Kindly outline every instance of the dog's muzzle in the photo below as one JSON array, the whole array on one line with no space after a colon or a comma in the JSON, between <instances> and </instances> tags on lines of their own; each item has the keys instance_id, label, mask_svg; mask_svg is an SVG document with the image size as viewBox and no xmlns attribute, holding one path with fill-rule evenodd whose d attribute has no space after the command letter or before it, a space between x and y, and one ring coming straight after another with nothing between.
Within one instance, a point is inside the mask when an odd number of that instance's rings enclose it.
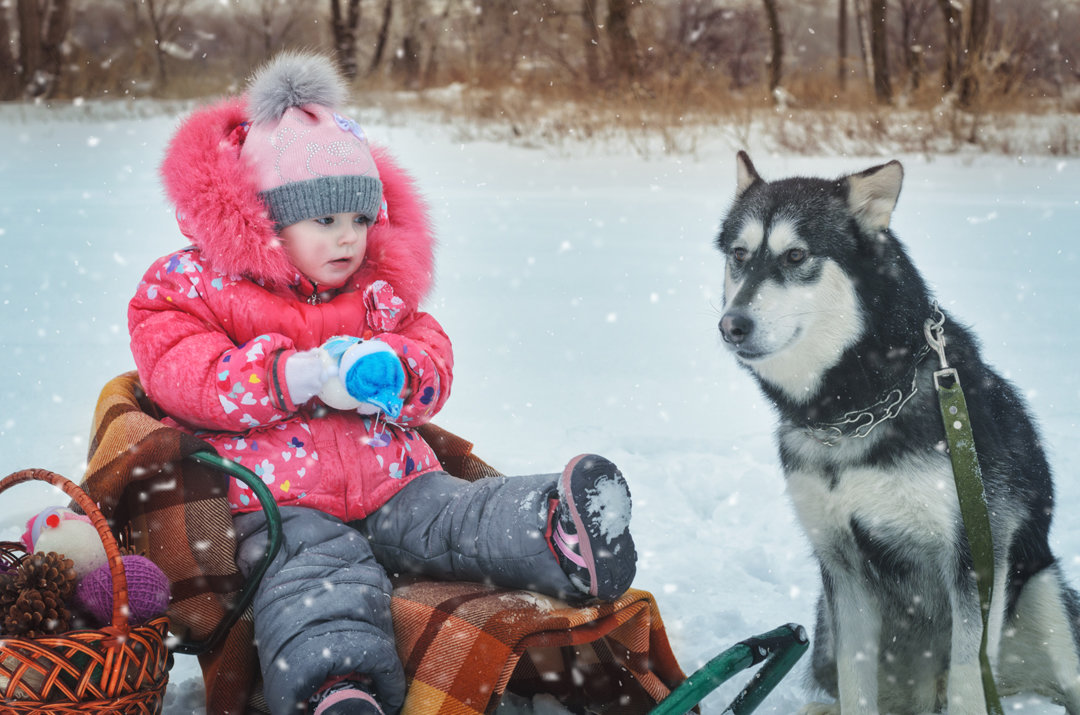
<instances>
[{"instance_id":1,"label":"dog's muzzle","mask_svg":"<svg viewBox=\"0 0 1080 715\"><path fill-rule=\"evenodd\" d=\"M723 314L719 322L719 329L724 342L736 347L741 345L749 339L754 330L754 320L740 310L730 310Z\"/></svg>"}]
</instances>

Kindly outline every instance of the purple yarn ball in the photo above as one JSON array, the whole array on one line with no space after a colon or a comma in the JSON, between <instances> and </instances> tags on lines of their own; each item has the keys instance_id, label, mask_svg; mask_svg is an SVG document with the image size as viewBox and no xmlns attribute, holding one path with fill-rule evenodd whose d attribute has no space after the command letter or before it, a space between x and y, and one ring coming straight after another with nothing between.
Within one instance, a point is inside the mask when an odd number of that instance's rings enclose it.
<instances>
[{"instance_id":1,"label":"purple yarn ball","mask_svg":"<svg viewBox=\"0 0 1080 715\"><path fill-rule=\"evenodd\" d=\"M170 599L170 584L164 573L150 560L141 556L131 555L122 557L128 587L129 623L139 625L166 612ZM87 575L77 583L75 598L77 604L102 625L111 623L113 604L112 581L109 565L105 564Z\"/></svg>"}]
</instances>

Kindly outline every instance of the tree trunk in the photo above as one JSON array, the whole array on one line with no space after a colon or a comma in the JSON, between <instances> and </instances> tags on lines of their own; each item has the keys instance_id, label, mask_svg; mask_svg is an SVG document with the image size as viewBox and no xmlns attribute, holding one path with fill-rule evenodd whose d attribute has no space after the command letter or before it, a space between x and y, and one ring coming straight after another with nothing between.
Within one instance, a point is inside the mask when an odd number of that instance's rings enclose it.
<instances>
[{"instance_id":1,"label":"tree trunk","mask_svg":"<svg viewBox=\"0 0 1080 715\"><path fill-rule=\"evenodd\" d=\"M273 56L273 50L274 46L272 28L272 17L264 17L261 29L262 41L262 48L264 61L269 61Z\"/></svg>"},{"instance_id":2,"label":"tree trunk","mask_svg":"<svg viewBox=\"0 0 1080 715\"><path fill-rule=\"evenodd\" d=\"M852 4L855 11L856 24L859 41L860 52L865 69L868 85L872 90L875 75L874 64L874 58L871 46L870 31L865 4L868 0L852 0Z\"/></svg>"},{"instance_id":3,"label":"tree trunk","mask_svg":"<svg viewBox=\"0 0 1080 715\"><path fill-rule=\"evenodd\" d=\"M418 87L420 74L420 43L412 34L403 38L401 45L401 54L398 68L404 84L407 88L412 89Z\"/></svg>"},{"instance_id":4,"label":"tree trunk","mask_svg":"<svg viewBox=\"0 0 1080 715\"><path fill-rule=\"evenodd\" d=\"M62 69L63 61L62 46L70 27L70 0L18 0L17 11L19 30L19 59L21 70L18 79L25 97L51 97L55 92ZM10 56L10 47L5 46L5 50ZM8 37L6 33L2 36L6 43ZM4 30L8 29L5 17ZM13 63L6 66L15 67Z\"/></svg>"},{"instance_id":5,"label":"tree trunk","mask_svg":"<svg viewBox=\"0 0 1080 715\"><path fill-rule=\"evenodd\" d=\"M971 0L970 22L966 40L966 58L965 67L962 77L959 97L961 106L968 107L974 103L979 93L979 81L983 63L990 22L989 0Z\"/></svg>"},{"instance_id":6,"label":"tree trunk","mask_svg":"<svg viewBox=\"0 0 1080 715\"><path fill-rule=\"evenodd\" d=\"M165 62L164 39L162 24L162 18L159 16L156 5L156 0L146 0L147 8L150 19L151 27L154 36L155 52L158 74L158 82L159 88L165 87L168 80Z\"/></svg>"},{"instance_id":7,"label":"tree trunk","mask_svg":"<svg viewBox=\"0 0 1080 715\"><path fill-rule=\"evenodd\" d=\"M961 8L951 0L939 0L939 6L943 11L945 44L942 85L945 93L950 92L957 84L964 67L963 56L963 28Z\"/></svg>"},{"instance_id":8,"label":"tree trunk","mask_svg":"<svg viewBox=\"0 0 1080 715\"><path fill-rule=\"evenodd\" d=\"M612 67L617 77L621 80L634 80L639 76L640 71L636 40L631 31L629 23L630 14L633 8L634 0L608 0L607 32L610 44L612 60Z\"/></svg>"},{"instance_id":9,"label":"tree trunk","mask_svg":"<svg viewBox=\"0 0 1080 715\"><path fill-rule=\"evenodd\" d=\"M583 24L585 44L584 53L586 76L589 83L594 86L599 84L601 79L599 50L600 34L595 11L595 0L582 0L581 16Z\"/></svg>"},{"instance_id":10,"label":"tree trunk","mask_svg":"<svg viewBox=\"0 0 1080 715\"><path fill-rule=\"evenodd\" d=\"M839 86L841 90L846 86L847 68L847 0L839 0L838 5L838 61L837 78Z\"/></svg>"},{"instance_id":11,"label":"tree trunk","mask_svg":"<svg viewBox=\"0 0 1080 715\"><path fill-rule=\"evenodd\" d=\"M892 92L887 53L887 33L886 12L887 0L870 0L870 30L871 46L874 68L873 78L875 95L878 101L884 103L892 103Z\"/></svg>"},{"instance_id":12,"label":"tree trunk","mask_svg":"<svg viewBox=\"0 0 1080 715\"><path fill-rule=\"evenodd\" d=\"M918 89L920 82L920 75L919 58L915 46L915 34L913 30L913 24L912 9L908 4L904 3L901 8L901 41L903 61L911 89Z\"/></svg>"},{"instance_id":13,"label":"tree trunk","mask_svg":"<svg viewBox=\"0 0 1080 715\"><path fill-rule=\"evenodd\" d=\"M21 68L19 79L23 92L31 96L35 96L32 89L36 83L36 78L42 67L41 28L41 13L37 0L18 0L17 7L17 14L19 30L19 57Z\"/></svg>"},{"instance_id":14,"label":"tree trunk","mask_svg":"<svg viewBox=\"0 0 1080 715\"><path fill-rule=\"evenodd\" d=\"M779 88L782 74L783 50L782 37L776 0L763 0L771 39L771 56L769 64L769 90L771 96Z\"/></svg>"},{"instance_id":15,"label":"tree trunk","mask_svg":"<svg viewBox=\"0 0 1080 715\"><path fill-rule=\"evenodd\" d=\"M12 100L18 97L19 89L19 77L16 59L10 39L12 36L7 13L0 9L0 68L4 68L0 77L0 101Z\"/></svg>"},{"instance_id":16,"label":"tree trunk","mask_svg":"<svg viewBox=\"0 0 1080 715\"><path fill-rule=\"evenodd\" d=\"M393 62L393 70L400 83L410 89L414 89L419 85L421 66L420 54L421 50L421 43L418 37L420 30L422 9L419 0L408 0L404 5L404 24L403 35L400 45Z\"/></svg>"},{"instance_id":17,"label":"tree trunk","mask_svg":"<svg viewBox=\"0 0 1080 715\"><path fill-rule=\"evenodd\" d=\"M258 34L261 45L262 56L264 61L269 60L273 55L276 48L284 45L301 11L297 3L287 3L280 0L258 0L257 7L255 14L257 21L253 24L253 28Z\"/></svg>"},{"instance_id":18,"label":"tree trunk","mask_svg":"<svg viewBox=\"0 0 1080 715\"><path fill-rule=\"evenodd\" d=\"M357 31L361 15L360 0L347 0L348 4L344 13L341 4L343 0L331 0L331 25L334 43L336 61L346 79L351 82L358 76L358 70L356 52Z\"/></svg>"},{"instance_id":19,"label":"tree trunk","mask_svg":"<svg viewBox=\"0 0 1080 715\"><path fill-rule=\"evenodd\" d=\"M423 87L428 87L434 85L438 78L439 64L439 32L434 33L428 32L428 25L432 22L432 18L426 17L420 21L420 34L427 39L429 47L421 81ZM446 27L452 6L452 2L448 0L440 16L435 18L435 27ZM501 26L502 34L504 38L509 32L504 16Z\"/></svg>"},{"instance_id":20,"label":"tree trunk","mask_svg":"<svg viewBox=\"0 0 1080 715\"><path fill-rule=\"evenodd\" d=\"M42 53L43 69L46 74L48 85L45 92L45 96L49 97L53 95L60 78L63 66L63 54L62 45L66 38L71 25L71 13L70 0L51 0L45 13L42 35Z\"/></svg>"},{"instance_id":21,"label":"tree trunk","mask_svg":"<svg viewBox=\"0 0 1080 715\"><path fill-rule=\"evenodd\" d=\"M373 56L368 69L368 74L373 74L378 68L382 61L382 58L388 41L390 28L393 15L393 0L385 0L380 27L377 37Z\"/></svg>"}]
</instances>

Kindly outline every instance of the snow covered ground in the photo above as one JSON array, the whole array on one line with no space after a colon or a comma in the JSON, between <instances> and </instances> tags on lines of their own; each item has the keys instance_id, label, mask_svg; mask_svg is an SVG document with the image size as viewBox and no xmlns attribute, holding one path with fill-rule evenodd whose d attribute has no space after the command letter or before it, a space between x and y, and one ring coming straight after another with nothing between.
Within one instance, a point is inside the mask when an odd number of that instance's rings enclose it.
<instances>
[{"instance_id":1,"label":"snow covered ground","mask_svg":"<svg viewBox=\"0 0 1080 715\"><path fill-rule=\"evenodd\" d=\"M657 596L676 655L688 673L737 640L792 621L812 626L818 573L788 505L771 435L774 416L752 381L722 349L717 338L722 262L710 244L735 183L734 147L721 129L692 156L636 156L619 143L562 143L556 150L473 141L462 144L452 124L357 115L373 140L388 145L415 174L431 203L440 238L437 288L427 306L455 341L455 393L437 422L477 442L477 453L509 474L558 470L569 457L586 450L605 454L621 466L634 491L634 530L641 557L637 584ZM160 189L155 170L176 118L167 114L102 112L89 105L64 111L0 106L0 267L0 475L32 466L78 478L82 472L93 405L104 382L133 366L127 347L126 304L148 262L184 243ZM901 156L907 176L893 225L945 305L982 335L987 358L1022 388L1041 424L1058 485L1058 512L1051 539L1072 585L1080 586L1079 456L1069 448L1080 421L1080 289L1075 278L1080 268L1080 162L1059 157ZM760 140L748 148L766 179L799 173L833 176L883 162L890 157L773 155ZM14 538L31 512L64 499L50 488L33 485L0 495L0 538ZM167 713L188 713L200 702L198 672L193 659L180 657L172 673ZM806 658L758 711L789 715L813 695L803 684ZM1064 711L1042 699L1011 697L1005 709L1039 715ZM718 713L739 686L731 683L704 702L705 713Z\"/></svg>"}]
</instances>

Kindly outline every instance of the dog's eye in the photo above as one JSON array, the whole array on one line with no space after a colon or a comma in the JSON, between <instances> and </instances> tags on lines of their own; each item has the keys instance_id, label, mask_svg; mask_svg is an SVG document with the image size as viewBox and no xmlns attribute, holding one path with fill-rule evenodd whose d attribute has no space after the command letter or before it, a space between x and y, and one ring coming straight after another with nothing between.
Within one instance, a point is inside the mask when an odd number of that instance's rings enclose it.
<instances>
[{"instance_id":1,"label":"dog's eye","mask_svg":"<svg viewBox=\"0 0 1080 715\"><path fill-rule=\"evenodd\" d=\"M738 247L733 249L731 255L733 259L737 262L741 263L745 261L749 256L749 251L744 247Z\"/></svg>"},{"instance_id":2,"label":"dog's eye","mask_svg":"<svg viewBox=\"0 0 1080 715\"><path fill-rule=\"evenodd\" d=\"M790 264L797 265L803 262L807 256L806 250L799 248L793 248L788 250L785 254L786 261Z\"/></svg>"}]
</instances>

